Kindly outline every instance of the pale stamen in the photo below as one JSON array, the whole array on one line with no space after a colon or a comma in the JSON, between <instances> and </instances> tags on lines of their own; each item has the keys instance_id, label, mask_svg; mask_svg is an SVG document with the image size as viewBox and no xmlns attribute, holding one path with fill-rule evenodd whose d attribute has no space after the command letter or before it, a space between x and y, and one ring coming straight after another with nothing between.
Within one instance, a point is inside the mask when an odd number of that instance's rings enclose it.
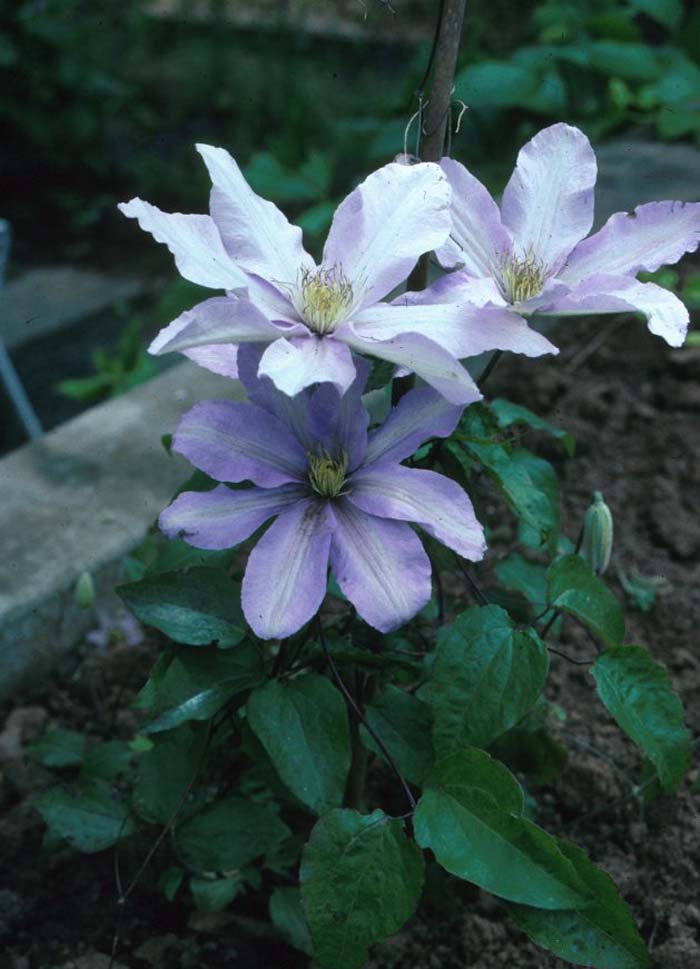
<instances>
[{"instance_id":1,"label":"pale stamen","mask_svg":"<svg viewBox=\"0 0 700 969\"><path fill-rule=\"evenodd\" d=\"M539 294L542 290L545 278L544 267L533 255L529 254L522 259L517 258L514 254L504 257L501 268L501 287L504 295L509 302L516 303L525 301Z\"/></svg>"},{"instance_id":2,"label":"pale stamen","mask_svg":"<svg viewBox=\"0 0 700 969\"><path fill-rule=\"evenodd\" d=\"M334 498L344 493L343 488L346 482L348 462L348 456L344 451L338 459L330 456L326 449L321 449L318 454L308 453L308 479L312 489L319 496L325 498Z\"/></svg>"},{"instance_id":3,"label":"pale stamen","mask_svg":"<svg viewBox=\"0 0 700 969\"><path fill-rule=\"evenodd\" d=\"M338 265L325 269L312 270L307 268L302 269L298 292L299 298L297 307L310 329L320 335L325 335L332 332L340 320L344 318L353 302L353 287Z\"/></svg>"}]
</instances>

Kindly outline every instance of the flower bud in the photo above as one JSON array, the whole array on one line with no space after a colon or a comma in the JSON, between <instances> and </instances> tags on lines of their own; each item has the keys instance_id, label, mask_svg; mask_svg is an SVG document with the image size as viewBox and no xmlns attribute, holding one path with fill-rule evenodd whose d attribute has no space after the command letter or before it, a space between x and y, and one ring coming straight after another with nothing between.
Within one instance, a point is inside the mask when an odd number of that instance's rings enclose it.
<instances>
[{"instance_id":1,"label":"flower bud","mask_svg":"<svg viewBox=\"0 0 700 969\"><path fill-rule=\"evenodd\" d=\"M596 490L593 502L589 507L584 517L583 534L581 546L581 554L596 574L603 574L609 565L613 544L613 519L611 511L605 502L601 493Z\"/></svg>"},{"instance_id":2,"label":"flower bud","mask_svg":"<svg viewBox=\"0 0 700 969\"><path fill-rule=\"evenodd\" d=\"M95 597L95 591L94 582L91 573L87 571L83 571L80 575L76 583L74 590L74 599L78 606L84 609L89 608L93 604Z\"/></svg>"}]
</instances>

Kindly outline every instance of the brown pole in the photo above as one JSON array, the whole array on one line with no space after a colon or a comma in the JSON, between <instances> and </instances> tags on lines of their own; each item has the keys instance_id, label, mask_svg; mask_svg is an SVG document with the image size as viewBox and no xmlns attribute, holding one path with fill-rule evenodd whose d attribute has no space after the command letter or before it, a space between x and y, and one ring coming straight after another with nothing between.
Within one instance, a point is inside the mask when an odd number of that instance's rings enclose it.
<instances>
[{"instance_id":1,"label":"brown pole","mask_svg":"<svg viewBox=\"0 0 700 969\"><path fill-rule=\"evenodd\" d=\"M449 122L454 78L467 0L441 0L437 34L431 58L432 72L429 81L429 93L425 121L423 127L420 156L422 162L438 162L442 156L447 126ZM421 257L407 280L407 289L412 290L421 290L427 287L428 276L429 252ZM415 384L415 375L394 379L392 387L392 404L396 405L401 398Z\"/></svg>"},{"instance_id":2,"label":"brown pole","mask_svg":"<svg viewBox=\"0 0 700 969\"><path fill-rule=\"evenodd\" d=\"M455 72L467 0L442 0L442 11L434 53L432 77L430 83L425 125L420 156L422 161L438 162L442 156L450 110Z\"/></svg>"}]
</instances>

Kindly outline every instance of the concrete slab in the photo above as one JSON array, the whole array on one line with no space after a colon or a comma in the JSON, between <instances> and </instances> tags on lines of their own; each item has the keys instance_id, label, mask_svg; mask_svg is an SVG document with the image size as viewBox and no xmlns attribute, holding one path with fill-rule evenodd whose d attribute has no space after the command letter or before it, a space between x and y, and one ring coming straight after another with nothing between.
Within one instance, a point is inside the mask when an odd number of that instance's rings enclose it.
<instances>
[{"instance_id":1,"label":"concrete slab","mask_svg":"<svg viewBox=\"0 0 700 969\"><path fill-rule=\"evenodd\" d=\"M8 349L15 347L141 295L147 289L143 279L120 277L95 271L66 266L51 266L34 269L23 274L6 284L0 296L0 336Z\"/></svg>"},{"instance_id":2,"label":"concrete slab","mask_svg":"<svg viewBox=\"0 0 700 969\"><path fill-rule=\"evenodd\" d=\"M0 695L9 695L31 677L44 674L59 655L72 647L94 619L74 603L73 590L78 576L86 570L93 574L99 595L113 587L122 557L141 541L154 519L189 472L189 464L177 456L169 457L161 446L161 434L173 431L181 414L200 398L243 398L242 386L186 362L120 397L93 408L37 441L0 459Z\"/></svg>"}]
</instances>

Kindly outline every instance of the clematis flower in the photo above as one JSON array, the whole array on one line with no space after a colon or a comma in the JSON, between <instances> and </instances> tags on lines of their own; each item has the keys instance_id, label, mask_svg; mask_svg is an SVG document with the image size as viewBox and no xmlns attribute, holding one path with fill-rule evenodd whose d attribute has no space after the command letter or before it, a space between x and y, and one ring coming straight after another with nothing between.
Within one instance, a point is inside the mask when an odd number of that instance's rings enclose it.
<instances>
[{"instance_id":1,"label":"clematis flower","mask_svg":"<svg viewBox=\"0 0 700 969\"><path fill-rule=\"evenodd\" d=\"M239 357L240 374L249 394L249 402L210 401L199 403L184 416L173 439L173 448L219 482L252 482L252 487L234 490L222 483L209 492L184 492L160 515L160 527L168 537L180 537L197 548L225 549L244 541L269 519L275 519L250 553L242 586L242 603L247 622L262 639L290 636L315 615L325 597L329 564L341 589L365 621L385 633L410 620L428 601L431 594L431 563L410 521L462 556L475 562L485 555L484 535L468 497L455 482L437 473L401 465L428 437L450 435L463 411L427 386L408 392L379 428L368 432L369 417L360 399L370 365L359 359L357 375L344 397L328 382L291 398L279 392L268 378L254 377L260 351L245 347Z\"/></svg>"},{"instance_id":2,"label":"clematis flower","mask_svg":"<svg viewBox=\"0 0 700 969\"><path fill-rule=\"evenodd\" d=\"M355 379L353 352L384 359L419 375L453 403L468 403L480 398L479 390L458 360L489 349L509 349L536 355L555 349L513 315L491 325L490 316L503 316L502 311L477 311L472 305L435 305L429 290L418 301L402 297L389 304L382 300L406 279L419 257L446 242L451 226L449 185L438 165L425 163L409 166L391 163L374 172L338 206L319 266L303 248L301 229L290 224L278 207L253 193L232 157L224 149L197 145L213 180L209 215L168 214L137 198L119 207L173 252L180 274L195 282L227 293L202 302L176 319L157 336L149 349L155 355L178 350L216 372L237 376L236 347L246 343L267 344L258 369L290 397L316 382L332 382L342 394Z\"/></svg>"},{"instance_id":3,"label":"clematis flower","mask_svg":"<svg viewBox=\"0 0 700 969\"><path fill-rule=\"evenodd\" d=\"M684 305L674 294L652 283L642 283L635 278L641 270L652 271L677 260L700 245L700 203L664 201L640 205L631 213L615 213L599 231L587 238L593 222L597 166L594 152L586 136L576 128L560 123L542 130L520 150L513 174L505 189L500 210L484 186L458 162L446 158L440 163L453 189L453 227L451 238L436 253L445 268L462 268L440 280L439 298L448 303L470 300L475 306L500 307L524 319L534 314L558 316L631 311L645 315L649 330L674 347L683 344L690 318Z\"/></svg>"}]
</instances>

